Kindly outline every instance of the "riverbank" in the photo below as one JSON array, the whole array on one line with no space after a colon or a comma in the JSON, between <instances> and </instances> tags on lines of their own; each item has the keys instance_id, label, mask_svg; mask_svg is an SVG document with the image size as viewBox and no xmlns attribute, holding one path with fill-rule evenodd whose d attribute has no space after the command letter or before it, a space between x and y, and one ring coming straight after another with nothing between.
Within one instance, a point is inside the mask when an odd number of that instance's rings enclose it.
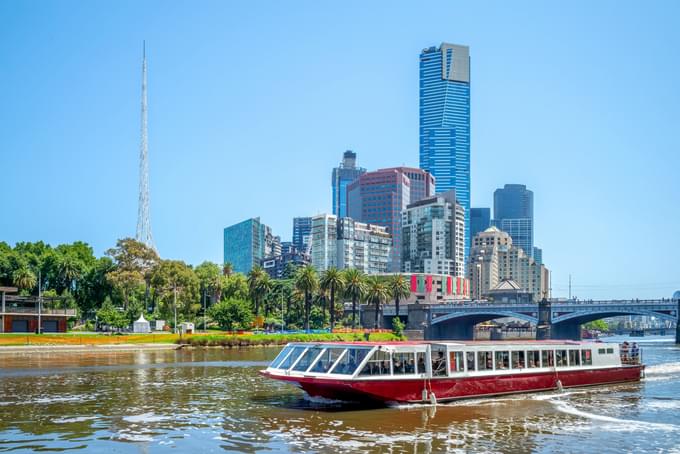
<instances>
[{"instance_id":1,"label":"riverbank","mask_svg":"<svg viewBox=\"0 0 680 454\"><path fill-rule=\"evenodd\" d=\"M160 333L119 335L114 335L87 333L41 334L0 334L0 353L7 352L11 353L45 351L91 351L95 348L99 351L112 351L150 349L170 349L182 346L201 347L220 347L233 348L255 346L266 346L283 345L290 342L343 341L360 341L365 340L363 332L314 334L254 334L250 333L236 334L217 332L219 333L197 334L180 336L175 334ZM390 332L370 333L370 340L381 341L397 341L401 339Z\"/></svg>"},{"instance_id":2,"label":"riverbank","mask_svg":"<svg viewBox=\"0 0 680 454\"><path fill-rule=\"evenodd\" d=\"M0 355L7 354L22 354L55 353L90 353L123 352L146 350L174 350L182 347L180 345L169 343L159 343L151 344L141 343L139 344L113 344L91 345L38 345L4 346L0 347Z\"/></svg>"}]
</instances>

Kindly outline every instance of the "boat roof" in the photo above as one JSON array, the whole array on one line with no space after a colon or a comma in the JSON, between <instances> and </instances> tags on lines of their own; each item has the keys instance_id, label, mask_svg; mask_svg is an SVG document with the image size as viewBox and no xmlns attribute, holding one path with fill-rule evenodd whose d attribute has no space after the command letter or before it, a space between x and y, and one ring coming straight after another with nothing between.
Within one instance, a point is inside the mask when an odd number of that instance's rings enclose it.
<instances>
[{"instance_id":1,"label":"boat roof","mask_svg":"<svg viewBox=\"0 0 680 454\"><path fill-rule=\"evenodd\" d=\"M371 347L376 346L398 346L421 345L426 345L430 344L435 345L478 346L502 345L577 345L599 343L603 341L586 341L564 340L534 340L530 339L524 340L496 340L492 341L478 340L471 341L469 340L441 340L413 341L385 341L381 342L377 341L328 341L290 342L290 344L336 345L363 346Z\"/></svg>"}]
</instances>

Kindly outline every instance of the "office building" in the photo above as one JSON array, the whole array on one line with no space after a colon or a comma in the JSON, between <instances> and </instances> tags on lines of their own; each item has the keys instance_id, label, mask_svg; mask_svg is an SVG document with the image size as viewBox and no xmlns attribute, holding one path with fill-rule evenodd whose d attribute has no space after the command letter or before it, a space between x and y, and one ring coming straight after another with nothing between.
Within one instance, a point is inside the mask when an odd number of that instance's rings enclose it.
<instances>
[{"instance_id":1,"label":"office building","mask_svg":"<svg viewBox=\"0 0 680 454\"><path fill-rule=\"evenodd\" d=\"M465 237L470 239L470 64L469 47L455 44L442 43L439 47L425 48L420 55L420 84L419 88L420 110L419 144L420 152L420 168L428 171L436 178L437 191L442 193L455 188L458 200L465 209ZM466 256L469 249L469 239L466 243Z\"/></svg>"},{"instance_id":2,"label":"office building","mask_svg":"<svg viewBox=\"0 0 680 454\"><path fill-rule=\"evenodd\" d=\"M507 233L493 226L480 233L472 240L472 246L468 260L468 275L471 287L471 296L475 299L483 298L499 286L502 281L509 280L513 281L520 287L521 291L531 293L533 301L538 301L545 297L550 298L549 279L549 270L542 264L537 262L522 249L514 246L512 237Z\"/></svg>"},{"instance_id":3,"label":"office building","mask_svg":"<svg viewBox=\"0 0 680 454\"><path fill-rule=\"evenodd\" d=\"M311 217L295 217L293 220L293 228L292 243L299 251L309 253L311 245Z\"/></svg>"},{"instance_id":4,"label":"office building","mask_svg":"<svg viewBox=\"0 0 680 454\"><path fill-rule=\"evenodd\" d=\"M262 268L269 274L271 278L278 279L291 278L289 271L306 265L311 263L311 258L309 254L304 251L300 250L291 242L283 242L281 245L281 251L280 255L262 259L261 264Z\"/></svg>"},{"instance_id":5,"label":"office building","mask_svg":"<svg viewBox=\"0 0 680 454\"><path fill-rule=\"evenodd\" d=\"M470 208L470 234L473 239L478 233L482 232L491 226L491 221L490 208Z\"/></svg>"},{"instance_id":6,"label":"office building","mask_svg":"<svg viewBox=\"0 0 680 454\"><path fill-rule=\"evenodd\" d=\"M464 277L465 273L465 264L464 209L456 200L454 189L408 205L402 216L402 235L403 239L401 255L402 263L402 271L407 272L443 274Z\"/></svg>"},{"instance_id":7,"label":"office building","mask_svg":"<svg viewBox=\"0 0 680 454\"><path fill-rule=\"evenodd\" d=\"M335 215L321 214L312 218L312 264L320 273L332 267L340 269L358 269L367 274L385 273L388 268L392 240L390 235L385 227L358 222L350 218L339 218Z\"/></svg>"},{"instance_id":8,"label":"office building","mask_svg":"<svg viewBox=\"0 0 680 454\"><path fill-rule=\"evenodd\" d=\"M515 184L507 184L502 188L496 189L494 193L494 219L493 224L500 229L510 234L513 240L513 245L522 248L528 256L533 256L534 234L533 192L527 189L525 185Z\"/></svg>"},{"instance_id":9,"label":"office building","mask_svg":"<svg viewBox=\"0 0 680 454\"><path fill-rule=\"evenodd\" d=\"M279 255L281 254L281 245L280 238L272 234L271 228L260 222L260 217L248 219L224 229L224 263L231 263L235 272L243 273L247 273L256 265L260 265L262 259Z\"/></svg>"},{"instance_id":10,"label":"office building","mask_svg":"<svg viewBox=\"0 0 680 454\"><path fill-rule=\"evenodd\" d=\"M364 173L354 182L348 186L347 195L349 217L358 221L386 227L391 235L393 241L389 271L396 272L401 271L401 213L409 204L434 194L435 180L430 174L420 169L405 167L395 167Z\"/></svg>"},{"instance_id":11,"label":"office building","mask_svg":"<svg viewBox=\"0 0 680 454\"><path fill-rule=\"evenodd\" d=\"M344 217L348 216L347 211L347 186L357 179L361 175L367 170L356 166L356 153L350 150L344 152L342 161L338 167L333 169L332 176L332 195L333 199L332 208L333 214L340 217Z\"/></svg>"}]
</instances>

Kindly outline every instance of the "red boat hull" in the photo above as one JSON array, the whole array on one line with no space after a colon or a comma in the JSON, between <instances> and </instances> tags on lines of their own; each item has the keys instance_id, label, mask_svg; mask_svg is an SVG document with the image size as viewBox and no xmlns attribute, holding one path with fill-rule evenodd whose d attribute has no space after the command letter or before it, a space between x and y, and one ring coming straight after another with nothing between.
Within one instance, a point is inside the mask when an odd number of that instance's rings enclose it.
<instances>
[{"instance_id":1,"label":"red boat hull","mask_svg":"<svg viewBox=\"0 0 680 454\"><path fill-rule=\"evenodd\" d=\"M303 377L294 377L261 372L268 377L290 382L299 386L312 397L320 397L337 400L387 402L423 402L423 389L435 394L437 401L443 401L484 396L552 390L559 387L558 380L564 388L639 381L644 367L640 365L626 365L617 367L594 369L567 370L554 372L527 373L464 377L456 378L450 377L427 379L381 380L377 379L365 380L358 379L348 380L341 380L329 378Z\"/></svg>"}]
</instances>

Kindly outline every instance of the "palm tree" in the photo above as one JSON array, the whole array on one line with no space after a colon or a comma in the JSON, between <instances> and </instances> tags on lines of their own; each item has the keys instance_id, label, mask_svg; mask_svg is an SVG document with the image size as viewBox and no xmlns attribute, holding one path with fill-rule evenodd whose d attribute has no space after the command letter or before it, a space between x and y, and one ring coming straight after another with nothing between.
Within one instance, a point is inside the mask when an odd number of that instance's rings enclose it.
<instances>
[{"instance_id":1,"label":"palm tree","mask_svg":"<svg viewBox=\"0 0 680 454\"><path fill-rule=\"evenodd\" d=\"M374 328L379 328L379 318L380 304L388 298L390 293L386 284L376 277L373 277L368 280L366 294L367 302L375 304L375 315Z\"/></svg>"},{"instance_id":2,"label":"palm tree","mask_svg":"<svg viewBox=\"0 0 680 454\"><path fill-rule=\"evenodd\" d=\"M366 288L365 275L360 270L354 269L349 269L344 272L344 284L345 296L352 298L352 328L355 328L356 324L356 305L358 300L364 295Z\"/></svg>"},{"instance_id":3,"label":"palm tree","mask_svg":"<svg viewBox=\"0 0 680 454\"><path fill-rule=\"evenodd\" d=\"M227 263L224 263L222 271L223 271L223 275L228 277L232 275L233 273L233 265L229 262L225 262Z\"/></svg>"},{"instance_id":4,"label":"palm tree","mask_svg":"<svg viewBox=\"0 0 680 454\"><path fill-rule=\"evenodd\" d=\"M37 285L37 280L35 274L27 267L23 266L14 271L12 275L12 280L14 284L21 290L31 290Z\"/></svg>"},{"instance_id":5,"label":"palm tree","mask_svg":"<svg viewBox=\"0 0 680 454\"><path fill-rule=\"evenodd\" d=\"M342 292L345 283L343 274L335 267L332 267L324 272L320 284L322 288L330 292L330 330L333 331L335 320L335 296L336 292Z\"/></svg>"},{"instance_id":6,"label":"palm tree","mask_svg":"<svg viewBox=\"0 0 680 454\"><path fill-rule=\"evenodd\" d=\"M262 295L262 287L261 282L264 277L266 273L259 265L255 265L248 274L247 278L250 296L254 303L255 309L255 315L259 317L259 312L261 299Z\"/></svg>"},{"instance_id":7,"label":"palm tree","mask_svg":"<svg viewBox=\"0 0 680 454\"><path fill-rule=\"evenodd\" d=\"M59 276L64 283L65 288L69 290L73 290L74 282L81 277L81 270L78 263L73 257L69 256L63 256L59 261L58 266L59 272Z\"/></svg>"},{"instance_id":8,"label":"palm tree","mask_svg":"<svg viewBox=\"0 0 680 454\"><path fill-rule=\"evenodd\" d=\"M407 299L410 297L411 293L409 282L406 279L403 274L395 274L388 279L387 285L391 298L393 298L395 302L396 317L400 320L399 315L399 307L400 299Z\"/></svg>"},{"instance_id":9,"label":"palm tree","mask_svg":"<svg viewBox=\"0 0 680 454\"><path fill-rule=\"evenodd\" d=\"M295 279L295 287L304 293L305 306L304 309L304 327L305 331L309 331L309 320L311 309L311 297L313 292L317 290L318 286L318 278L317 273L314 267L310 265L306 265L298 270Z\"/></svg>"},{"instance_id":10,"label":"palm tree","mask_svg":"<svg viewBox=\"0 0 680 454\"><path fill-rule=\"evenodd\" d=\"M265 317L269 315L271 308L271 300L270 296L273 286L273 282L268 273L264 272L258 283L257 289L261 303L264 307Z\"/></svg>"}]
</instances>

